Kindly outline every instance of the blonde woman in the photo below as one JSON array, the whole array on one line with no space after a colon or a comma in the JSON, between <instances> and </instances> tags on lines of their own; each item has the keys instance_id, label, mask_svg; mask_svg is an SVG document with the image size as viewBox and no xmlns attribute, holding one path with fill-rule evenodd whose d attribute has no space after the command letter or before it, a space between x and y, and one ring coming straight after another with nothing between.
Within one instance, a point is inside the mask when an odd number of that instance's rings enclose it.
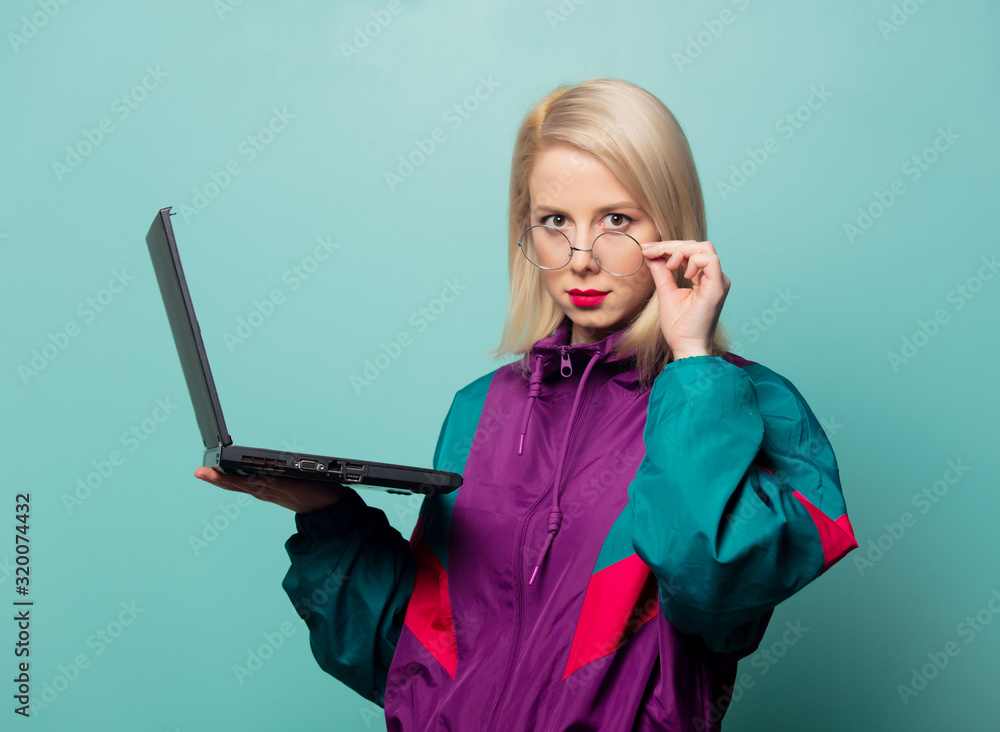
<instances>
[{"instance_id":1,"label":"blonde woman","mask_svg":"<svg viewBox=\"0 0 1000 732\"><path fill-rule=\"evenodd\" d=\"M686 137L670 111L650 93L624 81L603 78L554 89L526 115L517 136L511 168L509 219L510 304L497 356L521 355L459 390L445 419L434 454L434 468L464 473L464 483L456 492L426 498L409 542L355 492L274 481L263 498L295 510L297 531L285 544L292 564L282 585L310 629L312 648L320 667L384 708L389 730L497 730L502 732L573 730L717 730L733 694L737 660L756 650L774 608L857 546L842 495L835 456L812 411L792 383L766 367L732 354L719 318L731 283L707 234L700 184ZM195 474L232 490L250 490L242 480L201 467Z\"/></svg>"}]
</instances>

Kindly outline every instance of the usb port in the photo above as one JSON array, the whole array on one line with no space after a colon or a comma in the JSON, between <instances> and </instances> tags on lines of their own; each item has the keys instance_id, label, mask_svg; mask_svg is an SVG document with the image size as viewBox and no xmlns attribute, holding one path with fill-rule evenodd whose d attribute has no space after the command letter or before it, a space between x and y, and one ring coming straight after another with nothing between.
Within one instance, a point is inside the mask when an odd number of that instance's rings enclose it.
<instances>
[{"instance_id":1,"label":"usb port","mask_svg":"<svg viewBox=\"0 0 1000 732\"><path fill-rule=\"evenodd\" d=\"M362 471L364 468L364 464L352 463L345 463L345 469L350 470Z\"/></svg>"},{"instance_id":2,"label":"usb port","mask_svg":"<svg viewBox=\"0 0 1000 732\"><path fill-rule=\"evenodd\" d=\"M361 474L353 473L349 473L344 475L345 482L350 483L359 483L362 477Z\"/></svg>"}]
</instances>

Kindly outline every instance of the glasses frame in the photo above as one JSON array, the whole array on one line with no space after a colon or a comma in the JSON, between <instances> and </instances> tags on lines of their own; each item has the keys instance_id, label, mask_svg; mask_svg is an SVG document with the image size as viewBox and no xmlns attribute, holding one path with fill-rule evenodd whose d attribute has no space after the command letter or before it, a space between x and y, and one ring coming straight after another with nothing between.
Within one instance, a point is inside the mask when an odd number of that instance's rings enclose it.
<instances>
[{"instance_id":1,"label":"glasses frame","mask_svg":"<svg viewBox=\"0 0 1000 732\"><path fill-rule=\"evenodd\" d=\"M548 271L555 271L565 267L572 261L573 251L589 252L601 270L613 276L620 277L629 277L641 271L646 262L643 255L639 268L628 274L618 274L604 268L593 250L598 239L607 234L624 235L633 241L642 254L640 243L633 237L625 232L619 231L611 231L598 234L591 243L591 249L575 248L567 235L558 228L543 224L536 224L524 228L519 236L517 244L524 258L536 268ZM522 243L528 232L534 228L541 228L550 229L560 234L566 239L568 246L568 256L566 262L558 267L544 267L531 260L527 254Z\"/></svg>"}]
</instances>

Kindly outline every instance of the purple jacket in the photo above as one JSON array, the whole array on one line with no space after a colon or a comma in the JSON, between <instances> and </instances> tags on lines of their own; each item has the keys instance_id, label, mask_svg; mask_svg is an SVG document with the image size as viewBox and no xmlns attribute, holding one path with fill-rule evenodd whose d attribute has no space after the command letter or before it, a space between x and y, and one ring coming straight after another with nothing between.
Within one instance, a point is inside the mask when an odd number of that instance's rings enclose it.
<instances>
[{"instance_id":1,"label":"purple jacket","mask_svg":"<svg viewBox=\"0 0 1000 732\"><path fill-rule=\"evenodd\" d=\"M819 423L795 387L775 372L732 354L686 358L667 364L650 389L639 387L634 359L608 357L618 333L597 344L568 346L569 320L537 344L529 355L530 378L508 363L457 392L438 439L433 467L464 473L464 484L453 493L425 498L409 543L354 492L327 510L296 516L297 532L285 545L292 563L282 585L310 629L311 647L320 667L384 708L389 731L718 730L736 675L736 661L756 649L774 608L857 546L841 492L836 459Z\"/></svg>"}]
</instances>

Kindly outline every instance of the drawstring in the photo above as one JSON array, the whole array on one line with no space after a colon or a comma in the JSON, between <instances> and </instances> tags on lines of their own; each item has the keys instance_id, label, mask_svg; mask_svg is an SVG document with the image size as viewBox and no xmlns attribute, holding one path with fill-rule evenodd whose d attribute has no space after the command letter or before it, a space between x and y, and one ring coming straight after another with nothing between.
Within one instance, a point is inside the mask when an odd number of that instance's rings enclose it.
<instances>
[{"instance_id":1,"label":"drawstring","mask_svg":"<svg viewBox=\"0 0 1000 732\"><path fill-rule=\"evenodd\" d=\"M539 395L541 390L542 368L542 355L536 355L535 365L532 371L529 384L528 400L522 425L517 454L523 455L524 444L531 413L536 399ZM565 378L572 375L572 365L567 350L568 346L561 346L560 351L561 357L560 372Z\"/></svg>"},{"instance_id":2,"label":"drawstring","mask_svg":"<svg viewBox=\"0 0 1000 732\"><path fill-rule=\"evenodd\" d=\"M537 355L535 361L535 365L532 371L529 385L528 400L524 417L518 448L518 455L522 455L525 437L533 405L541 390L542 368L542 355Z\"/></svg>"},{"instance_id":3,"label":"drawstring","mask_svg":"<svg viewBox=\"0 0 1000 732\"><path fill-rule=\"evenodd\" d=\"M532 585L547 554L548 550L560 528L562 517L558 499L562 476L570 435L574 426L574 421L583 391L587 377L598 359L601 355L601 351L595 351L581 376L567 424L552 494L552 509L549 516L546 539L535 566L528 584ZM563 360L562 373L567 376L572 373L572 369L568 366L569 358L564 348L562 352Z\"/></svg>"}]
</instances>

